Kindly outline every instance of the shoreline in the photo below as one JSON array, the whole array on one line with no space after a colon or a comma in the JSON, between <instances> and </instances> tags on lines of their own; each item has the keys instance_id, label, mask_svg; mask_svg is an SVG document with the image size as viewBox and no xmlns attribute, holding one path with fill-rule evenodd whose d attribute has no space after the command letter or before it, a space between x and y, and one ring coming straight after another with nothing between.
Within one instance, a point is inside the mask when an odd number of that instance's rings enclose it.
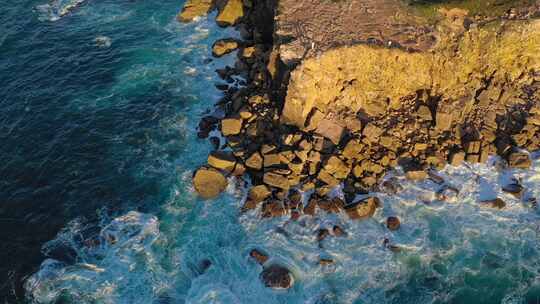
<instances>
[{"instance_id":1,"label":"shoreline","mask_svg":"<svg viewBox=\"0 0 540 304\"><path fill-rule=\"evenodd\" d=\"M410 25L407 30L437 36L436 43L416 49L399 41L360 39L364 42L317 51L300 50L291 55L290 43L303 38L287 36L276 20L280 19L277 0L257 3L245 2L241 14L229 13L237 19L217 23L221 26L236 26L244 40L224 39L213 44L213 56L220 57L237 50L238 56L235 66L216 71L225 82L216 86L225 93L216 106L225 116L206 116L200 120L198 137L207 138L212 130L220 130L227 144L219 147L219 139L209 137L216 150L208 156L208 163L194 172L193 181L195 188L204 199L216 197L227 188L227 176L249 176L252 185L240 213L259 208L262 218L289 216L293 222L303 216L312 216L319 210L329 213L345 213L352 221L371 218L381 204L374 192L396 193L400 185L391 179L384 179L385 173L395 167L404 168L406 178L412 181L430 180L443 186L446 182L437 172L449 164L453 166L469 163L485 163L489 156L497 155L506 161L503 167L528 169L533 159L522 148L534 152L540 148L540 59L528 53L528 47L534 49L540 41L539 29L540 3L523 10L508 9L501 17L471 16L462 9L439 9L440 20L427 31L426 24ZM502 49L515 42L524 46L508 52L509 56L530 56L531 70L521 72L513 79L507 79L511 66L498 66L504 59L490 53L489 49ZM521 197L530 206L536 206L536 198L523 198L524 187L517 181L505 186L502 191ZM356 91L366 87L373 87L384 94L370 95L357 105L348 101L362 95ZM456 66L471 70L472 79L455 83L455 89L444 85L461 76L459 70L451 71ZM381 66L389 71L384 78L359 80L353 77L378 70ZM507 204L497 196L477 202L492 208L503 209ZM492 58L495 65L492 72L486 72L483 66L466 65L486 57ZM218 9L218 20L235 0L210 4L206 10ZM389 215L386 226L390 231L399 229L399 218ZM454 49L459 49L467 56L480 57L452 63L456 58ZM235 75L246 79L245 87L229 86ZM452 114L456 107L469 108L459 122ZM483 39L486 44L497 43L479 55L477 42ZM442 188L438 199L446 201L445 192L460 192L458 188ZM262 264L269 258L260 252L252 252L252 256ZM392 91L384 92L388 81L400 84ZM395 56L403 59L395 65L390 64ZM497 31L509 38L501 43ZM340 87L341 82L354 84L352 91L346 85ZM528 30L531 36L513 36ZM341 196L332 195L340 187ZM491 104L502 105L497 109L490 108ZM358 70L349 69L351 61ZM381 96L389 100L380 104ZM441 67L438 62L451 62ZM280 58L285 53L286 64ZM423 74L434 78L422 79ZM307 199L303 193L310 193Z\"/></svg>"}]
</instances>

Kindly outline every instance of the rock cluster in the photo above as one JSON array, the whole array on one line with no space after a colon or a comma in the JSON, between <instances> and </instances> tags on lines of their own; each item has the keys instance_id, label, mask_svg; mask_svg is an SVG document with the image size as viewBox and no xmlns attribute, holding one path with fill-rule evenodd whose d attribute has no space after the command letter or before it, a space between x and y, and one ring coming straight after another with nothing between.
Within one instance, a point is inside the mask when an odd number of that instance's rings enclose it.
<instances>
[{"instance_id":1,"label":"rock cluster","mask_svg":"<svg viewBox=\"0 0 540 304\"><path fill-rule=\"evenodd\" d=\"M237 50L236 64L215 71L223 81L216 85L224 94L217 106L224 115L204 116L199 123L198 137L208 138L211 131L219 130L225 139L225 146L218 137L209 137L215 149L208 157L207 164L196 171L193 178L194 189L204 198L213 198L227 188L227 176L249 175L251 184L241 211L258 209L262 218L289 216L293 221L302 216L313 216L319 213L342 213L354 220L369 219L381 205L381 201L368 193L377 187L388 193L400 192L400 186L391 180L379 183L389 168L401 166L410 180L430 179L439 184L445 183L431 168L440 169L447 164L456 165L486 161L488 156L498 154L512 167L526 169L532 164L527 151L540 150L540 21L532 19L540 10L540 3L526 10L506 11L503 18L479 19L461 10L440 10L443 20L437 27L426 27L407 11L403 20L380 30L385 24L369 18L392 13L404 7L396 1L356 1L302 1L297 4L287 0L280 2L294 6L313 5L332 11L346 5L363 7L359 27L368 30L338 29L335 40L330 36L317 37L317 31L310 31L306 41L301 28L286 40L287 26L287 9L277 5L277 0L223 0L219 1L189 0L178 19L184 23L217 7L219 11L216 21L220 26L236 26L243 40L227 39L219 40L212 47L213 56L222 57ZM291 288L294 279L286 267L269 263L268 255L253 249L249 255L263 267L260 277L266 286L273 288ZM319 246L327 236L346 236L342 227L335 226L331 229L320 229L315 233ZM503 191L520 197L524 188L517 181L504 187ZM388 231L400 230L401 219L390 215L385 222ZM481 206L504 208L506 204L501 198L479 202ZM458 192L456 188L442 187L438 197L444 200ZM395 253L402 249L385 239L384 246ZM335 263L331 258L321 258L318 264L325 266ZM341 185L343 197L332 196L332 190ZM375 43L367 33L378 33L383 36ZM325 24L313 22L315 30ZM388 37L398 37L400 41L391 41ZM357 194L368 194L359 200ZM322 14L321 21L329 17ZM294 49L299 42L302 48Z\"/></svg>"},{"instance_id":2,"label":"rock cluster","mask_svg":"<svg viewBox=\"0 0 540 304\"><path fill-rule=\"evenodd\" d=\"M457 37L450 32L443 33L450 38L440 41L432 52L409 53L401 49L364 45L358 45L330 50L315 58L307 58L293 71L281 61L281 54L273 41L272 16L267 16L277 4L272 1L245 2L241 11L232 0L221 5L221 9L237 7L236 13L243 13L237 25L245 41L228 39L217 41L213 47L213 56L222 56L239 48L236 66L216 71L225 82L221 85L225 95L219 106L225 111L225 117L204 116L199 126L199 137L206 138L211 130L219 129L226 139L228 152L213 152L208 159L208 165L225 175L250 175L252 186L242 210L260 208L263 217L311 215L320 210L331 212L343 211L353 219L370 218L378 204L375 197L367 201L355 201L356 194L366 193L375 188L389 167L403 166L409 179L420 180L427 177L429 167L442 168L448 163L455 165L486 161L489 155L500 154L512 167L527 168L530 164L529 155L517 149L538 150L540 145L540 52L540 22L532 20L472 27L467 31L460 30ZM328 197L331 189L343 184L344 200ZM235 82L233 74L246 78L246 86L240 89L227 84ZM304 205L295 189L314 192ZM459 19L467 14L443 11ZM445 31L455 30L447 24ZM213 177L221 180L221 176L212 173Z\"/></svg>"}]
</instances>

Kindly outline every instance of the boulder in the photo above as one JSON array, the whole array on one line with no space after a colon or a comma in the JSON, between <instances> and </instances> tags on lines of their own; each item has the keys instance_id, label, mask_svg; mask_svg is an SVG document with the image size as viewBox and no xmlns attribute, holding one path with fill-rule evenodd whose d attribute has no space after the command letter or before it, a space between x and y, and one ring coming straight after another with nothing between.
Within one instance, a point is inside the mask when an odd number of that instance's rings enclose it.
<instances>
[{"instance_id":1,"label":"boulder","mask_svg":"<svg viewBox=\"0 0 540 304\"><path fill-rule=\"evenodd\" d=\"M314 216L317 210L317 203L318 203L317 199L312 198L312 199L309 200L307 204L304 208L304 214Z\"/></svg>"},{"instance_id":2,"label":"boulder","mask_svg":"<svg viewBox=\"0 0 540 304\"><path fill-rule=\"evenodd\" d=\"M387 218L386 225L388 229L393 231L398 230L400 226L400 222L399 218L394 216L391 216Z\"/></svg>"},{"instance_id":3,"label":"boulder","mask_svg":"<svg viewBox=\"0 0 540 304\"><path fill-rule=\"evenodd\" d=\"M196 171L193 180L193 184L195 189L203 199L208 199L216 197L225 190L228 184L227 180L224 175L215 169L202 167Z\"/></svg>"},{"instance_id":4,"label":"boulder","mask_svg":"<svg viewBox=\"0 0 540 304\"><path fill-rule=\"evenodd\" d=\"M317 232L317 241L321 242L322 241L330 234L328 230L323 228L324 229L319 229Z\"/></svg>"},{"instance_id":5,"label":"boulder","mask_svg":"<svg viewBox=\"0 0 540 304\"><path fill-rule=\"evenodd\" d=\"M342 160L335 156L331 156L327 161L325 165L324 166L325 171L329 173L338 179L345 179L349 174L351 170L351 167L346 163Z\"/></svg>"},{"instance_id":6,"label":"boulder","mask_svg":"<svg viewBox=\"0 0 540 304\"><path fill-rule=\"evenodd\" d=\"M257 203L261 202L269 197L272 193L269 188L265 185L258 185L251 188L248 193L248 198L256 203Z\"/></svg>"},{"instance_id":7,"label":"boulder","mask_svg":"<svg viewBox=\"0 0 540 304\"><path fill-rule=\"evenodd\" d=\"M287 289L291 287L294 283L294 279L292 275L288 269L282 266L274 264L264 268L260 276L261 279L265 286L275 289Z\"/></svg>"},{"instance_id":8,"label":"boulder","mask_svg":"<svg viewBox=\"0 0 540 304\"><path fill-rule=\"evenodd\" d=\"M344 133L344 128L338 124L331 120L327 119L323 119L319 122L318 126L315 131L317 133L328 139L337 145L340 141Z\"/></svg>"},{"instance_id":9,"label":"boulder","mask_svg":"<svg viewBox=\"0 0 540 304\"><path fill-rule=\"evenodd\" d=\"M236 163L237 165L236 159L233 154L229 152L218 151L214 151L209 154L208 159L207 161L209 165L217 169L222 170L229 172L231 172L235 169Z\"/></svg>"},{"instance_id":10,"label":"boulder","mask_svg":"<svg viewBox=\"0 0 540 304\"><path fill-rule=\"evenodd\" d=\"M279 154L266 154L263 156L264 160L264 167L270 167L272 166L279 165L281 161Z\"/></svg>"},{"instance_id":11,"label":"boulder","mask_svg":"<svg viewBox=\"0 0 540 304\"><path fill-rule=\"evenodd\" d=\"M503 186L501 191L511 194L517 198L521 198L524 188L518 181L515 181L511 183Z\"/></svg>"},{"instance_id":12,"label":"boulder","mask_svg":"<svg viewBox=\"0 0 540 304\"><path fill-rule=\"evenodd\" d=\"M347 143L342 153L343 156L348 159L358 159L363 148L363 144L357 140L353 139Z\"/></svg>"},{"instance_id":13,"label":"boulder","mask_svg":"<svg viewBox=\"0 0 540 304\"><path fill-rule=\"evenodd\" d=\"M252 169L258 170L262 169L263 165L263 159L259 152L255 152L247 159L245 163L247 167L251 168Z\"/></svg>"},{"instance_id":14,"label":"boulder","mask_svg":"<svg viewBox=\"0 0 540 304\"><path fill-rule=\"evenodd\" d=\"M519 152L515 152L511 154L510 155L508 159L509 166L514 168L527 169L531 166L531 160L528 153Z\"/></svg>"},{"instance_id":15,"label":"boulder","mask_svg":"<svg viewBox=\"0 0 540 304\"><path fill-rule=\"evenodd\" d=\"M345 231L340 226L336 225L333 228L333 232L334 236L338 237L345 236Z\"/></svg>"},{"instance_id":16,"label":"boulder","mask_svg":"<svg viewBox=\"0 0 540 304\"><path fill-rule=\"evenodd\" d=\"M281 201L276 200L272 200L264 203L262 209L262 216L265 217L277 217L284 216L287 212L286 208L284 206Z\"/></svg>"},{"instance_id":17,"label":"boulder","mask_svg":"<svg viewBox=\"0 0 540 304\"><path fill-rule=\"evenodd\" d=\"M185 23L193 21L197 17L205 15L213 8L213 0L188 0L185 4L180 14L178 14L177 19L181 22Z\"/></svg>"},{"instance_id":18,"label":"boulder","mask_svg":"<svg viewBox=\"0 0 540 304\"><path fill-rule=\"evenodd\" d=\"M254 56L256 49L254 46L250 46L243 49L241 55L242 53L242 57L247 58L252 58Z\"/></svg>"},{"instance_id":19,"label":"boulder","mask_svg":"<svg viewBox=\"0 0 540 304\"><path fill-rule=\"evenodd\" d=\"M380 136L382 135L383 131L382 129L371 123L368 123L364 128L363 132L362 134L366 137L369 142L373 143L378 142Z\"/></svg>"},{"instance_id":20,"label":"boulder","mask_svg":"<svg viewBox=\"0 0 540 304\"><path fill-rule=\"evenodd\" d=\"M322 266L328 266L333 264L335 262L331 259L326 258L322 258L319 260L319 264Z\"/></svg>"},{"instance_id":21,"label":"boulder","mask_svg":"<svg viewBox=\"0 0 540 304\"><path fill-rule=\"evenodd\" d=\"M212 55L215 57L221 57L232 52L237 49L239 45L237 41L233 39L228 38L226 39L221 39L215 42L212 47Z\"/></svg>"},{"instance_id":22,"label":"boulder","mask_svg":"<svg viewBox=\"0 0 540 304\"><path fill-rule=\"evenodd\" d=\"M469 141L465 146L465 150L467 153L468 154L478 154L480 151L481 146L481 142L479 141Z\"/></svg>"},{"instance_id":23,"label":"boulder","mask_svg":"<svg viewBox=\"0 0 540 304\"><path fill-rule=\"evenodd\" d=\"M454 152L450 157L449 161L452 166L460 166L464 161L466 156L465 152Z\"/></svg>"},{"instance_id":24,"label":"boulder","mask_svg":"<svg viewBox=\"0 0 540 304\"><path fill-rule=\"evenodd\" d=\"M227 2L216 18L216 21L218 25L223 27L235 25L239 20L241 18L244 16L244 12L242 0L227 0Z\"/></svg>"},{"instance_id":25,"label":"boulder","mask_svg":"<svg viewBox=\"0 0 540 304\"><path fill-rule=\"evenodd\" d=\"M285 190L287 190L290 188L290 184L288 178L285 176L278 174L274 172L268 172L264 174L263 178L263 182L268 185Z\"/></svg>"},{"instance_id":26,"label":"boulder","mask_svg":"<svg viewBox=\"0 0 540 304\"><path fill-rule=\"evenodd\" d=\"M223 135L226 136L236 135L240 133L242 128L242 119L240 118L226 118L221 120L221 130Z\"/></svg>"},{"instance_id":27,"label":"boulder","mask_svg":"<svg viewBox=\"0 0 540 304\"><path fill-rule=\"evenodd\" d=\"M417 181L426 179L428 175L426 171L422 170L416 170L412 171L407 171L406 173L406 177L410 180Z\"/></svg>"},{"instance_id":28,"label":"boulder","mask_svg":"<svg viewBox=\"0 0 540 304\"><path fill-rule=\"evenodd\" d=\"M487 200L481 201L481 204L485 206L491 207L493 208L502 209L506 207L506 202L503 200L499 198L495 198L497 199Z\"/></svg>"},{"instance_id":29,"label":"boulder","mask_svg":"<svg viewBox=\"0 0 540 304\"><path fill-rule=\"evenodd\" d=\"M345 206L345 210L348 216L352 219L364 219L372 217L376 210L376 208L380 206L380 200L376 197L370 197L365 199L349 205Z\"/></svg>"},{"instance_id":30,"label":"boulder","mask_svg":"<svg viewBox=\"0 0 540 304\"><path fill-rule=\"evenodd\" d=\"M442 113L438 112L436 116L436 129L440 131L446 131L450 130L452 125L453 119L453 115L449 113Z\"/></svg>"},{"instance_id":31,"label":"boulder","mask_svg":"<svg viewBox=\"0 0 540 304\"><path fill-rule=\"evenodd\" d=\"M265 254L256 249L252 249L250 252L250 257L251 257L260 264L262 265L269 259L268 255Z\"/></svg>"}]
</instances>

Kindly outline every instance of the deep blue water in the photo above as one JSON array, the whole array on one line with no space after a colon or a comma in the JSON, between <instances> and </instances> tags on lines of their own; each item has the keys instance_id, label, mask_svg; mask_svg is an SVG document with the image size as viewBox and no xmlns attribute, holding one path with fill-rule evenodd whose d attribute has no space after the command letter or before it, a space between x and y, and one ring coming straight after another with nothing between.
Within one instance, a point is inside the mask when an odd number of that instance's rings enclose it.
<instances>
[{"instance_id":1,"label":"deep blue water","mask_svg":"<svg viewBox=\"0 0 540 304\"><path fill-rule=\"evenodd\" d=\"M377 194L384 204L370 221L351 221L345 214L303 217L296 223L286 219L261 219L257 210L239 214L245 189L231 185L225 194L210 202L198 199L191 184L192 171L205 162L210 144L196 137L197 122L221 96L212 84L218 81L213 69L232 63L235 54L213 61L209 54L213 40L237 34L217 27L210 16L184 26L174 20L184 1L88 0L62 18L54 14L54 9L77 1L52 1L52 12L44 7L48 0L16 1L0 0L0 139L0 302L13 303L262 303L461 303L540 303L540 211L501 190L502 183L514 176L526 187L526 196L540 198L540 155L536 155L532 170L499 171L490 164L446 169L440 173L462 192L446 204L433 199L436 185L428 181L413 183L394 172L404 189L398 195ZM285 264L292 272L296 282L288 292L267 289L258 278L262 268L248 257L253 247L270 254L269 263ZM316 240L317 230L338 224L347 231L347 237L328 237L321 246ZM490 195L502 197L509 205L503 210L481 208L476 201ZM383 226L388 215L397 215L403 220L400 230L391 233ZM403 248L398 255L382 247L384 237ZM318 264L320 258L334 258L335 264L325 267Z\"/></svg>"},{"instance_id":2,"label":"deep blue water","mask_svg":"<svg viewBox=\"0 0 540 304\"><path fill-rule=\"evenodd\" d=\"M204 58L192 55L194 51L182 52L183 42L193 28L181 28L174 20L174 15L182 7L182 1L136 1L128 0L88 1L68 15L55 21L53 16L35 9L40 5L47 4L47 0L15 1L2 0L0 4L2 8L0 34L0 195L0 295L20 293L20 278L36 271L43 258L39 249L73 218L83 216L90 221L96 219L97 210L112 213L133 209L151 211L168 198L176 177L173 173L181 151L187 149L182 129L183 111L199 101L192 94L199 89L185 79L184 68L200 65ZM96 42L96 37L107 37L111 43L109 47Z\"/></svg>"}]
</instances>

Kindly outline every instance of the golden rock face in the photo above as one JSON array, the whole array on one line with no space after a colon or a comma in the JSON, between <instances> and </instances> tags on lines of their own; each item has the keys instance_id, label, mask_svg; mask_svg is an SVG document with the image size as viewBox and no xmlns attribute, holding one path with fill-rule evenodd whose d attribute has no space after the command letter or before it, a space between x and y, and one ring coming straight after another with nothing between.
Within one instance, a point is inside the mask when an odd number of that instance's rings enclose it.
<instances>
[{"instance_id":1,"label":"golden rock face","mask_svg":"<svg viewBox=\"0 0 540 304\"><path fill-rule=\"evenodd\" d=\"M513 96L519 93L520 88L534 81L540 71L540 20L514 22L505 25L499 23L469 30L457 39L442 38L433 51L421 53L409 53L401 50L359 45L334 49L324 53L319 57L307 59L292 73L281 121L284 123L297 126L302 129L307 125L307 119L315 108L325 114L343 111L352 112L362 112L375 118L393 107L399 107L400 100L421 90L426 90L455 106L459 101L462 112L466 114L468 98L485 89L487 81L494 89L487 90L485 99L489 102L511 102Z\"/></svg>"},{"instance_id":2,"label":"golden rock face","mask_svg":"<svg viewBox=\"0 0 540 304\"><path fill-rule=\"evenodd\" d=\"M181 12L176 18L181 22L189 22L193 21L197 17L204 16L212 9L213 1L211 0L188 0Z\"/></svg>"}]
</instances>

